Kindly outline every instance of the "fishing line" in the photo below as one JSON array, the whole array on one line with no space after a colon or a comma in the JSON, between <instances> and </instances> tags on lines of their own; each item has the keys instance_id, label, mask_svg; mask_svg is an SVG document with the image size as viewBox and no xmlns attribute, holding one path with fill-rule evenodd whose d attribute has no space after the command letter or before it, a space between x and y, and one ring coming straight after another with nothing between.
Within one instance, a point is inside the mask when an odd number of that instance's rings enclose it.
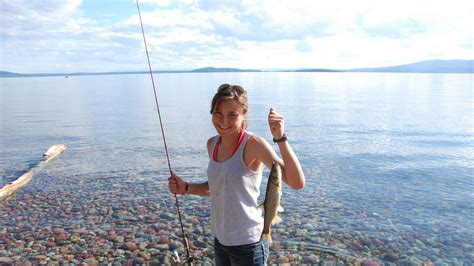
<instances>
[{"instance_id":1,"label":"fishing line","mask_svg":"<svg viewBox=\"0 0 474 266\"><path fill-rule=\"evenodd\" d=\"M147 58L152 85L154 94L155 102L161 130L166 155L170 176L172 175L172 171L170 159L166 141L164 129L161 115L157 93L154 80L147 44L145 34L138 0L136 0L136 3L140 22L142 33ZM174 194L175 200L175 204L177 208L177 211L181 229L183 239L183 243L185 247L186 251L186 258L188 263L191 264L192 260L192 257L190 257L189 246L188 241L185 234L182 220L180 211L178 198L176 194Z\"/></svg>"}]
</instances>

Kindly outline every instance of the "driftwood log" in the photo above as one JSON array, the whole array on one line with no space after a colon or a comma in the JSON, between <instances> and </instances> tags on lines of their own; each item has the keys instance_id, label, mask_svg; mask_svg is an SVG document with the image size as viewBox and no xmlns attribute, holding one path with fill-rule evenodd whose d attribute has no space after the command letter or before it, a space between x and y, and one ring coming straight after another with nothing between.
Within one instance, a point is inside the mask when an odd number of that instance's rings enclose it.
<instances>
[{"instance_id":1,"label":"driftwood log","mask_svg":"<svg viewBox=\"0 0 474 266\"><path fill-rule=\"evenodd\" d=\"M35 174L39 171L50 161L56 158L65 151L67 147L62 144L57 144L59 145L54 145L47 150L43 155L40 163L33 167L27 172L18 178L14 181L9 183L0 189L0 202L8 198L29 182Z\"/></svg>"}]
</instances>

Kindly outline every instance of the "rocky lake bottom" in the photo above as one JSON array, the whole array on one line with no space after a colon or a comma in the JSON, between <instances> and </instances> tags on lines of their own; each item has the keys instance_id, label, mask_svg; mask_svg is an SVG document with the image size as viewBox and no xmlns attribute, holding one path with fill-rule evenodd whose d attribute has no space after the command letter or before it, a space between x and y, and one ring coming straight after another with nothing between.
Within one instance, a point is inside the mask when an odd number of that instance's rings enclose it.
<instances>
[{"instance_id":1,"label":"rocky lake bottom","mask_svg":"<svg viewBox=\"0 0 474 266\"><path fill-rule=\"evenodd\" d=\"M130 176L123 173L104 173L92 181L83 175L61 176L49 176L48 171L35 177L24 189L0 204L0 217L2 224L0 231L0 263L24 265L40 264L55 265L73 264L146 265L169 265L175 250L184 259L185 253L174 198L168 191L166 182L139 176ZM312 187L305 189L305 195L315 195L311 200L296 193L284 193L283 203L286 211L282 214L283 222L272 227L273 237L269 264L292 265L459 265L471 265L474 260L473 241L468 232L461 232L457 229L441 229L433 223L430 236L416 226L401 225L394 221L381 220L384 212L365 215L362 206L360 210L350 208L340 203L331 201ZM196 265L213 265L213 238L210 231L210 200L204 197L190 196L178 196L185 230Z\"/></svg>"}]
</instances>

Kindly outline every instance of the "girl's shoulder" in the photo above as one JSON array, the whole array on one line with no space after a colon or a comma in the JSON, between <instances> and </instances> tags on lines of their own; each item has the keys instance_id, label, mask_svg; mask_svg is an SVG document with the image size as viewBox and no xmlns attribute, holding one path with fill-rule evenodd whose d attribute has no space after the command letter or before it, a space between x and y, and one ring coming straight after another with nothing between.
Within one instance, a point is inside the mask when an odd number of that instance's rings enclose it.
<instances>
[{"instance_id":1,"label":"girl's shoulder","mask_svg":"<svg viewBox=\"0 0 474 266\"><path fill-rule=\"evenodd\" d=\"M207 146L208 154L210 155L212 153L213 145L218 136L217 134L216 136L214 136L208 139L206 146Z\"/></svg>"},{"instance_id":2,"label":"girl's shoulder","mask_svg":"<svg viewBox=\"0 0 474 266\"><path fill-rule=\"evenodd\" d=\"M249 136L247 143L247 146L253 150L253 149L257 149L258 150L263 148L265 149L269 147L270 147L270 145L264 138L253 133Z\"/></svg>"},{"instance_id":3,"label":"girl's shoulder","mask_svg":"<svg viewBox=\"0 0 474 266\"><path fill-rule=\"evenodd\" d=\"M249 168L254 169L261 167L261 163L270 168L273 161L278 161L278 157L271 145L262 137L257 135L253 134L248 140L245 150L245 156L244 154L245 161L249 167ZM251 166L256 163L259 164L257 168Z\"/></svg>"},{"instance_id":4,"label":"girl's shoulder","mask_svg":"<svg viewBox=\"0 0 474 266\"><path fill-rule=\"evenodd\" d=\"M217 134L216 136L210 137L207 141L207 146L212 145L212 144L214 141L218 136Z\"/></svg>"}]
</instances>

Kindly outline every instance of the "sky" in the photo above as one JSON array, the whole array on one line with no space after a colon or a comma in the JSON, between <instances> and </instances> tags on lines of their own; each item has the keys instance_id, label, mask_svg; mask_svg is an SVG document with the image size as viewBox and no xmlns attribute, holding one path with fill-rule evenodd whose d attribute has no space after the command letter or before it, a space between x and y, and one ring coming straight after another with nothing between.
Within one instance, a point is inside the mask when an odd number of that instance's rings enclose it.
<instances>
[{"instance_id":1,"label":"sky","mask_svg":"<svg viewBox=\"0 0 474 266\"><path fill-rule=\"evenodd\" d=\"M247 69L283 69L318 68L341 69L398 65L433 59L474 59L474 0L437 1L433 0L270 0L139 0L140 7L153 70L189 70L204 67L227 67ZM148 69L138 14L135 0L0 0L0 35L1 41L0 70L21 73L140 71Z\"/></svg>"}]
</instances>

